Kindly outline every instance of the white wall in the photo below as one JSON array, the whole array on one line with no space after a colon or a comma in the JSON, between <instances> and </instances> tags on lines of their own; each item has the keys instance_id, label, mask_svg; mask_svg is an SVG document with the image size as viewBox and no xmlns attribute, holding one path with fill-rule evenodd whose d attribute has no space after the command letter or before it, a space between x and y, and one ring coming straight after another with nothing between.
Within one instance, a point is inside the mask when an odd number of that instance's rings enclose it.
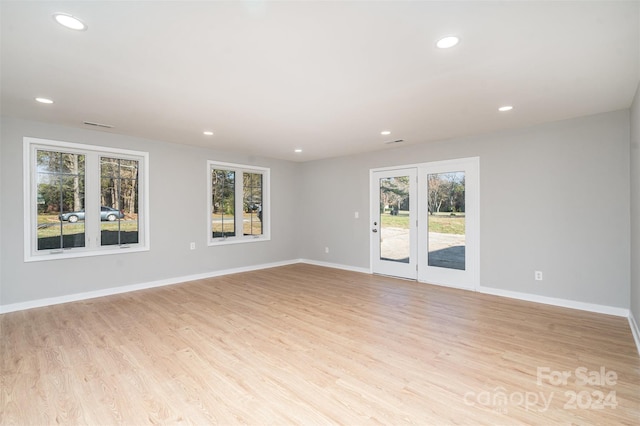
<instances>
[{"instance_id":1,"label":"white wall","mask_svg":"<svg viewBox=\"0 0 640 426\"><path fill-rule=\"evenodd\" d=\"M416 145L353 156L306 163L302 169L303 201L306 225L300 229L304 234L301 258L365 268L369 267L368 179L371 168L475 156L480 156L481 240L481 285L509 291L628 309L630 286L630 219L629 112L626 110L487 135ZM544 271L544 282L533 280L534 270ZM360 219L354 219L354 211L360 211ZM325 255L323 247L330 247L330 252Z\"/></svg>"},{"instance_id":2,"label":"white wall","mask_svg":"<svg viewBox=\"0 0 640 426\"><path fill-rule=\"evenodd\" d=\"M639 84L630 113L631 119L631 145L630 149L631 165L631 274L630 309L633 316L636 322L640 321L640 86Z\"/></svg>"},{"instance_id":3,"label":"white wall","mask_svg":"<svg viewBox=\"0 0 640 426\"><path fill-rule=\"evenodd\" d=\"M296 214L298 164L289 162L153 141L96 131L70 128L42 123L6 118L1 120L0 177L2 202L0 208L1 259L0 264L0 306L95 291L235 268L290 260L296 258L296 230L291 226ZM150 152L150 226L151 250L147 252L23 263L23 207L22 180L23 170L22 149L24 136L145 151ZM206 187L207 183L206 163L208 159L271 167L272 240L265 242L208 247L206 215L207 203ZM196 241L197 249L191 252L188 244Z\"/></svg>"},{"instance_id":4,"label":"white wall","mask_svg":"<svg viewBox=\"0 0 640 426\"><path fill-rule=\"evenodd\" d=\"M369 268L369 168L474 156L480 156L481 214L481 286L627 309L630 291L638 313L638 269L634 261L634 286L631 290L630 166L629 162L630 116L627 110L494 134L423 144L301 164L154 141L106 133L7 118L2 119L0 173L1 194L0 215L0 306L234 268L303 258L361 268ZM151 252L27 263L23 263L22 158L22 136L150 151L151 187ZM272 167L272 242L206 248L206 224L201 212L206 211L205 159L210 159ZM637 97L633 113L634 137L637 144L638 112ZM634 260L638 256L638 222L634 221ZM543 270L545 281L533 281L533 270ZM638 149L634 153L634 183L638 177ZM634 212L638 211L638 185L634 185ZM198 249L190 252L189 241L196 241ZM354 219L354 211L360 212L360 219Z\"/></svg>"}]
</instances>

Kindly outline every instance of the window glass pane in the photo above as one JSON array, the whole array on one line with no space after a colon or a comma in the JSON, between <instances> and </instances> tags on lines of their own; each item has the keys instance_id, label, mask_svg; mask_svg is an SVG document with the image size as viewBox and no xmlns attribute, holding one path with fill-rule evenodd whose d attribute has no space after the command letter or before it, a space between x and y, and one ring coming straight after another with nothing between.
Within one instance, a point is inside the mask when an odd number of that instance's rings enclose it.
<instances>
[{"instance_id":1,"label":"window glass pane","mask_svg":"<svg viewBox=\"0 0 640 426\"><path fill-rule=\"evenodd\" d=\"M100 217L101 245L118 245L139 243L139 212L138 205L139 193L138 182L139 162L135 160L101 157L100 161L101 175L101 200Z\"/></svg>"},{"instance_id":2,"label":"window glass pane","mask_svg":"<svg viewBox=\"0 0 640 426\"><path fill-rule=\"evenodd\" d=\"M36 173L37 191L36 197L37 209L37 233L38 250L45 250L65 248L85 247L84 208L85 172L85 155L37 150L37 169Z\"/></svg>"},{"instance_id":3,"label":"window glass pane","mask_svg":"<svg viewBox=\"0 0 640 426\"><path fill-rule=\"evenodd\" d=\"M59 219L60 207L60 177L57 175L52 175L39 172L37 178L37 186L38 190L37 197L38 218L37 223L37 232L38 250L58 249L62 248L62 232L63 222Z\"/></svg>"},{"instance_id":4,"label":"window glass pane","mask_svg":"<svg viewBox=\"0 0 640 426\"><path fill-rule=\"evenodd\" d=\"M262 230L263 210L263 177L261 173L243 173L243 235L260 235L264 232Z\"/></svg>"},{"instance_id":5,"label":"window glass pane","mask_svg":"<svg viewBox=\"0 0 640 426\"><path fill-rule=\"evenodd\" d=\"M101 175L102 178L117 178L118 176L119 164L119 160L115 158L111 158L101 157L100 161Z\"/></svg>"},{"instance_id":6,"label":"window glass pane","mask_svg":"<svg viewBox=\"0 0 640 426\"><path fill-rule=\"evenodd\" d=\"M37 168L39 173L60 173L60 162L62 153L58 152L38 150L37 153Z\"/></svg>"},{"instance_id":7,"label":"window glass pane","mask_svg":"<svg viewBox=\"0 0 640 426\"><path fill-rule=\"evenodd\" d=\"M465 231L465 172L447 172L449 173L428 174L428 266L465 270L465 248L466 244Z\"/></svg>"},{"instance_id":8,"label":"window glass pane","mask_svg":"<svg viewBox=\"0 0 640 426\"><path fill-rule=\"evenodd\" d=\"M410 194L409 189L410 181L409 176L394 177L382 178L379 183L380 193L380 256L381 260L410 263L410 228L409 217Z\"/></svg>"},{"instance_id":9,"label":"window glass pane","mask_svg":"<svg viewBox=\"0 0 640 426\"><path fill-rule=\"evenodd\" d=\"M79 157L85 157L80 155L76 154L61 153L60 169L63 174L70 175L75 175L79 173L84 174L84 160L81 161Z\"/></svg>"},{"instance_id":10,"label":"window glass pane","mask_svg":"<svg viewBox=\"0 0 640 426\"><path fill-rule=\"evenodd\" d=\"M213 238L228 237L235 236L235 179L236 175L235 171L230 170L212 169L211 177L212 181L212 230Z\"/></svg>"}]
</instances>

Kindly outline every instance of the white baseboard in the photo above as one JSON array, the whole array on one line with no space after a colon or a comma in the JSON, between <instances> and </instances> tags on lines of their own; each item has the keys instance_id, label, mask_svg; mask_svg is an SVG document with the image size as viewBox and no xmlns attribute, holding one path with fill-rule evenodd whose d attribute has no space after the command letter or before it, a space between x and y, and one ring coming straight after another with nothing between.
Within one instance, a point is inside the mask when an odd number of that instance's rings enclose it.
<instances>
[{"instance_id":1,"label":"white baseboard","mask_svg":"<svg viewBox=\"0 0 640 426\"><path fill-rule=\"evenodd\" d=\"M472 291L476 291L475 288L466 286L459 286L454 284L448 283L444 283L432 280L426 281L422 281L418 280L418 282L423 283L421 284L433 285L441 287L451 288L461 290Z\"/></svg>"},{"instance_id":2,"label":"white baseboard","mask_svg":"<svg viewBox=\"0 0 640 426\"><path fill-rule=\"evenodd\" d=\"M176 277L155 281L74 294L5 305L0 305L0 314L29 309L83 300L157 287L177 284L185 282L227 275L301 263L362 273L371 274L371 269L306 259L295 259L291 260L214 271L198 274ZM477 291L482 293L546 304L630 318L629 319L634 338L640 354L640 332L637 324L628 309L547 297L481 286Z\"/></svg>"},{"instance_id":3,"label":"white baseboard","mask_svg":"<svg viewBox=\"0 0 640 426\"><path fill-rule=\"evenodd\" d=\"M0 314L29 309L59 304L95 298L151 288L177 284L186 282L238 273L258 270L300 263L302 260L292 260L234 268L178 277L143 283L110 288L95 291L78 293L56 297L39 299L30 301L4 305L0 305Z\"/></svg>"},{"instance_id":4,"label":"white baseboard","mask_svg":"<svg viewBox=\"0 0 640 426\"><path fill-rule=\"evenodd\" d=\"M638 323L636 322L632 312L630 311L628 318L633 337L639 354L640 354L640 330L638 326Z\"/></svg>"},{"instance_id":5,"label":"white baseboard","mask_svg":"<svg viewBox=\"0 0 640 426\"><path fill-rule=\"evenodd\" d=\"M477 290L478 292L488 294L516 299L545 304L592 312L624 317L629 317L630 313L629 309L575 301L566 299L555 298L543 296L500 289L480 286Z\"/></svg>"},{"instance_id":6,"label":"white baseboard","mask_svg":"<svg viewBox=\"0 0 640 426\"><path fill-rule=\"evenodd\" d=\"M307 259L301 259L297 260L301 263L304 263L319 266L337 269L368 274L371 274L371 270L368 268L364 268L326 262Z\"/></svg>"}]
</instances>

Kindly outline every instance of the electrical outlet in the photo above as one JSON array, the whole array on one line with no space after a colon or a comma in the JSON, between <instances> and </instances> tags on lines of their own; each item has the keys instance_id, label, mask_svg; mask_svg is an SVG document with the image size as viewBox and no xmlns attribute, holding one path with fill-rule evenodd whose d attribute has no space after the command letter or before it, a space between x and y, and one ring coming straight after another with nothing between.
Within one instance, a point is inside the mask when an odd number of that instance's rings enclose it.
<instances>
[{"instance_id":1,"label":"electrical outlet","mask_svg":"<svg viewBox=\"0 0 640 426\"><path fill-rule=\"evenodd\" d=\"M195 242L191 242L190 245L190 250L195 250L196 248L196 244Z\"/></svg>"},{"instance_id":2,"label":"electrical outlet","mask_svg":"<svg viewBox=\"0 0 640 426\"><path fill-rule=\"evenodd\" d=\"M329 253L329 247L325 247L325 253Z\"/></svg>"},{"instance_id":3,"label":"electrical outlet","mask_svg":"<svg viewBox=\"0 0 640 426\"><path fill-rule=\"evenodd\" d=\"M542 271L536 271L535 270L534 275L535 280L540 281L541 281L543 280L543 276Z\"/></svg>"}]
</instances>

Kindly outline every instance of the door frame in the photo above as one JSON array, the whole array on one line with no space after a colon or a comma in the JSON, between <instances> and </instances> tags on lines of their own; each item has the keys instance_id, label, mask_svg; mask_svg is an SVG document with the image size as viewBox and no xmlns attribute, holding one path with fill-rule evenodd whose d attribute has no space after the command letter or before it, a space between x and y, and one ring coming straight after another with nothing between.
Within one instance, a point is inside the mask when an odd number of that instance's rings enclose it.
<instances>
[{"instance_id":1,"label":"door frame","mask_svg":"<svg viewBox=\"0 0 640 426\"><path fill-rule=\"evenodd\" d=\"M370 271L375 274L392 275L403 278L414 279L419 282L471 290L477 290L480 285L480 204L479 157L467 157L463 158L370 169ZM416 195L411 195L412 201L409 206L417 209L410 223L415 229L415 234L410 237L416 251L411 253L411 258L416 258L415 269L416 275L399 275L381 272L374 266L380 252L374 246L378 237L374 237L372 231L373 224L379 216L379 183L374 178L378 172L393 173L407 170L416 170L417 176ZM427 248L428 236L427 175L442 172L465 171L465 271L452 269L428 266Z\"/></svg>"}]
</instances>

